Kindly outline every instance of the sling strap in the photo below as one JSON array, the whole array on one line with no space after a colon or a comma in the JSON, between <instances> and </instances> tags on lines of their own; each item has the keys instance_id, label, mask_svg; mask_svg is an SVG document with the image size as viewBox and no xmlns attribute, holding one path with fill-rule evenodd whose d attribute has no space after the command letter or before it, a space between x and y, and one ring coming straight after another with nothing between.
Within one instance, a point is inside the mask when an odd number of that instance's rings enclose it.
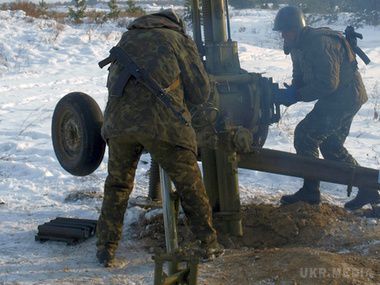
<instances>
[{"instance_id":1,"label":"sling strap","mask_svg":"<svg viewBox=\"0 0 380 285\"><path fill-rule=\"evenodd\" d=\"M180 83L179 78L175 81L166 89L162 88L144 69L139 67L125 51L120 47L116 46L111 49L109 57L106 58L98 63L99 67L102 68L107 65L111 63L116 62L123 67L114 84L112 90L112 94L115 96L120 97L123 95L123 91L131 76L135 78L138 82L145 86L150 92L154 94L161 103L172 111L181 122L187 126L191 125L190 124L183 115L185 110L177 108L173 105L173 100L168 93L178 87Z\"/></svg>"}]
</instances>

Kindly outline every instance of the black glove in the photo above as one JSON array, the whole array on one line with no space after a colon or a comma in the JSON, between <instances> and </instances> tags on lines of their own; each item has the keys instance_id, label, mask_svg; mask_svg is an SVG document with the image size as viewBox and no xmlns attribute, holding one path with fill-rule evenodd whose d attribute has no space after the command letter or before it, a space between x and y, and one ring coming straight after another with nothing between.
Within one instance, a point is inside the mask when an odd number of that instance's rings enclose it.
<instances>
[{"instance_id":1,"label":"black glove","mask_svg":"<svg viewBox=\"0 0 380 285\"><path fill-rule=\"evenodd\" d=\"M277 89L274 95L274 102L278 104L287 106L288 107L298 102L296 95L297 94L296 89L294 86L290 86L286 84L285 85L286 89Z\"/></svg>"}]
</instances>

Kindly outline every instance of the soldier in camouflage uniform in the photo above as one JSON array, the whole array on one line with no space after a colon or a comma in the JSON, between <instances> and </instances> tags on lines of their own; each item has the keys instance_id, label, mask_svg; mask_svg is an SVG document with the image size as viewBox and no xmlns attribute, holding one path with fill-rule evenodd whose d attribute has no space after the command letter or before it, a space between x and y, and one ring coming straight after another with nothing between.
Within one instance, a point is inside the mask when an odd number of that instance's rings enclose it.
<instances>
[{"instance_id":1,"label":"soldier in camouflage uniform","mask_svg":"<svg viewBox=\"0 0 380 285\"><path fill-rule=\"evenodd\" d=\"M142 150L146 149L168 174L173 182L180 197L182 207L190 223L190 227L208 255L222 250L217 241L216 232L212 224L212 213L202 180L196 157L197 150L195 133L191 125L186 125L150 91L132 76L125 87L121 97L113 96L112 91L122 68L116 61L110 65L107 85L109 92L109 99L105 110L102 134L107 141L109 150L108 175L105 182L104 197L97 230L97 259L106 266L112 266L117 246L121 237L123 220L134 181L135 172ZM163 87L170 96L174 107L183 110L182 115L189 123L191 119L186 103L201 104L208 99L210 88L208 78L194 43L185 33L182 21L172 10L165 10L158 13L140 17L131 23L117 45L127 53L139 67L144 68L159 85Z\"/></svg>"},{"instance_id":2,"label":"soldier in camouflage uniform","mask_svg":"<svg viewBox=\"0 0 380 285\"><path fill-rule=\"evenodd\" d=\"M306 102L317 101L313 109L296 127L294 137L294 144L297 154L305 156L319 158L319 149L324 158L356 165L359 165L343 145L349 133L352 121L356 113L367 100L367 94L357 67L355 55L348 43L341 33L327 28L313 28L306 26L303 14L298 8L289 6L280 9L276 17L273 30L281 32L284 39L284 52L291 55L293 66L293 76L292 85L280 90L275 96L278 103L288 106L300 101ZM293 195L286 195L281 198L281 204L289 204L302 201L312 204L320 203L319 181L305 179L303 187ZM380 202L380 195L376 189L366 189L360 188L357 197L344 205L351 210L359 209L366 204Z\"/></svg>"}]
</instances>

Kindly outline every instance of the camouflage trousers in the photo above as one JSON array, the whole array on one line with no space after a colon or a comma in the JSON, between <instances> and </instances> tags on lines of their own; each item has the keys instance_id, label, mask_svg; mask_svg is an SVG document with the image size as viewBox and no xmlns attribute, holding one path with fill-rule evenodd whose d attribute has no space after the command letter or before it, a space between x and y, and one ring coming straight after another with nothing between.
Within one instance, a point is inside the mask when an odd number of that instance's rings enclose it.
<instances>
[{"instance_id":1,"label":"camouflage trousers","mask_svg":"<svg viewBox=\"0 0 380 285\"><path fill-rule=\"evenodd\" d=\"M97 245L98 249L104 248L115 251L121 238L123 221L128 202L129 196L133 188L135 173L140 156L144 148L150 153L154 160L158 162L168 174L174 184L180 199L182 207L190 223L190 227L196 238L207 244L216 241L216 232L212 225L212 214L211 209L197 162L195 154L190 150L148 138L143 135L129 135L108 139L109 150L108 175L105 182L103 202L97 228Z\"/></svg>"},{"instance_id":2,"label":"camouflage trousers","mask_svg":"<svg viewBox=\"0 0 380 285\"><path fill-rule=\"evenodd\" d=\"M349 109L345 108L333 110L329 110L322 105L318 105L318 102L313 110L296 126L294 137L294 146L298 155L319 158L319 149L325 159L348 163L354 165L358 165L357 161L356 161L343 145L349 133L352 121L360 107L353 107ZM305 179L303 188L314 190L319 190L319 181Z\"/></svg>"}]
</instances>

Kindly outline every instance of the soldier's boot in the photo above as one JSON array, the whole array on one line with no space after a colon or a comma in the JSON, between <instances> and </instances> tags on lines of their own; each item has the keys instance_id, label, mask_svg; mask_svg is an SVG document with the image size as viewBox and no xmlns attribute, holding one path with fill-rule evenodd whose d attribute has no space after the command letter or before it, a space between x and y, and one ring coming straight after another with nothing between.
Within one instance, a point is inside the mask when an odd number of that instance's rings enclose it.
<instances>
[{"instance_id":1,"label":"soldier's boot","mask_svg":"<svg viewBox=\"0 0 380 285\"><path fill-rule=\"evenodd\" d=\"M203 261L208 261L213 260L218 257L223 255L225 251L223 246L219 243L216 241L215 241L211 243L201 243L201 248L202 254L201 252L201 257Z\"/></svg>"},{"instance_id":2,"label":"soldier's boot","mask_svg":"<svg viewBox=\"0 0 380 285\"><path fill-rule=\"evenodd\" d=\"M360 188L356 197L350 201L346 203L345 203L344 207L349 210L353 211L359 209L368 204L375 205L380 204L380 195L378 190L365 188Z\"/></svg>"},{"instance_id":3,"label":"soldier's boot","mask_svg":"<svg viewBox=\"0 0 380 285\"><path fill-rule=\"evenodd\" d=\"M321 201L321 197L319 189L319 181L317 181L305 180L304 183L303 187L295 193L291 195L285 195L281 197L280 203L283 205L287 205L299 202L305 202L309 204L319 204Z\"/></svg>"},{"instance_id":4,"label":"soldier's boot","mask_svg":"<svg viewBox=\"0 0 380 285\"><path fill-rule=\"evenodd\" d=\"M104 267L114 267L118 265L117 263L118 263L116 259L115 258L115 251L105 247L98 247L98 249L96 255L97 258L100 264L104 265Z\"/></svg>"},{"instance_id":5,"label":"soldier's boot","mask_svg":"<svg viewBox=\"0 0 380 285\"><path fill-rule=\"evenodd\" d=\"M200 246L201 254L201 258L205 261L212 260L224 254L224 248L218 241L216 237L216 235L211 235L206 238L202 240Z\"/></svg>"},{"instance_id":6,"label":"soldier's boot","mask_svg":"<svg viewBox=\"0 0 380 285\"><path fill-rule=\"evenodd\" d=\"M201 241L199 239L195 241L187 242L181 245L180 251L184 254L190 256L194 255L200 258L200 260L204 261L209 261L214 259L224 254L224 248L221 244L220 245L216 239L210 240L205 240Z\"/></svg>"}]
</instances>

